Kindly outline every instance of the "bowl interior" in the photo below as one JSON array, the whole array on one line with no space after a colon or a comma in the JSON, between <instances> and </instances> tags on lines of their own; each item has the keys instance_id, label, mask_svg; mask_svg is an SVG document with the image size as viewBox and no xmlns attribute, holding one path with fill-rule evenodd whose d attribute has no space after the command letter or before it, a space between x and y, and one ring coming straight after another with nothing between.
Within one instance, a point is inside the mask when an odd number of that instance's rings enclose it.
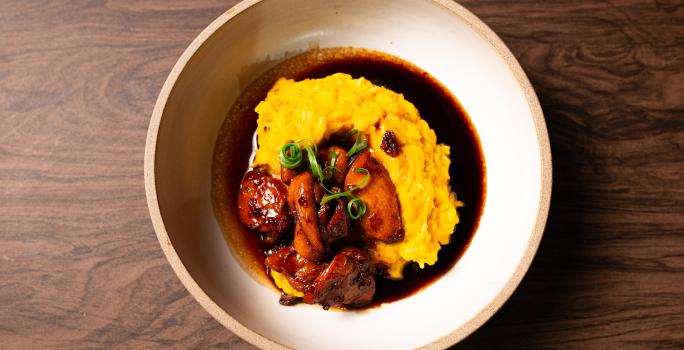
<instances>
[{"instance_id":1,"label":"bowl interior","mask_svg":"<svg viewBox=\"0 0 684 350\"><path fill-rule=\"evenodd\" d=\"M154 152L153 179L161 222L154 222L163 247L173 267L193 294L212 315L241 335L262 345L282 345L295 348L336 349L363 348L412 348L430 344L441 346L459 340L480 325L503 303L526 270L539 238L539 226L545 218L544 194L550 191L548 151L543 121L535 120L539 105L530 105L530 90L523 85L514 59L502 55L466 12L454 5L450 12L440 2L407 0L384 1L342 0L315 2L304 0L263 0L247 8L253 1L241 4L218 19L191 47L199 46L195 52L189 51L180 60L165 87L156 110L161 116L157 131L154 116L151 137ZM452 91L468 113L479 134L487 167L487 198L479 228L466 252L454 268L430 287L409 298L362 312L327 312L316 306L282 307L277 302L278 294L270 287L256 281L240 265L227 245L213 212L210 195L212 156L217 134L234 100L251 81L278 62L313 47L336 47L340 46L362 47L386 52L411 62L430 73ZM234 132L236 141L255 131L241 129L236 121ZM234 321L273 342L266 341L237 325ZM228 225L239 225L234 217Z\"/></svg>"}]
</instances>

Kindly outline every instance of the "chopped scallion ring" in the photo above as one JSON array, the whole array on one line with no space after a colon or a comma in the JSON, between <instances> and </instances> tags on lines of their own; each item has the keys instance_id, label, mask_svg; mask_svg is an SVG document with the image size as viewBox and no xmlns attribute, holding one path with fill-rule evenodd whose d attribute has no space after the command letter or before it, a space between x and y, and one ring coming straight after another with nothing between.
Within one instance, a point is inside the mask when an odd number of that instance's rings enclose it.
<instances>
[{"instance_id":1,"label":"chopped scallion ring","mask_svg":"<svg viewBox=\"0 0 684 350\"><path fill-rule=\"evenodd\" d=\"M367 206L366 205L360 198L355 197L349 201L347 206L347 210L349 215L352 219L358 219L365 214L367 210Z\"/></svg>"},{"instance_id":2,"label":"chopped scallion ring","mask_svg":"<svg viewBox=\"0 0 684 350\"><path fill-rule=\"evenodd\" d=\"M368 142L365 140L361 140L362 135L357 130L356 133L356 139L354 144L350 149L348 152L348 156L352 156L364 150L364 149L368 147ZM353 131L356 130L355 128Z\"/></svg>"},{"instance_id":3,"label":"chopped scallion ring","mask_svg":"<svg viewBox=\"0 0 684 350\"><path fill-rule=\"evenodd\" d=\"M323 171L317 160L316 155L316 151L309 145L305 145L304 148L306 151L310 169L315 178L319 181L323 181L325 179L324 176Z\"/></svg>"},{"instance_id":4,"label":"chopped scallion ring","mask_svg":"<svg viewBox=\"0 0 684 350\"><path fill-rule=\"evenodd\" d=\"M297 143L286 143L281 149L279 157L281 164L288 169L293 169L298 168L302 161L302 153L301 146Z\"/></svg>"},{"instance_id":5,"label":"chopped scallion ring","mask_svg":"<svg viewBox=\"0 0 684 350\"><path fill-rule=\"evenodd\" d=\"M366 175L362 181L356 186L355 186L348 190L348 192L352 192L364 186L368 182L370 178L370 174L368 170L364 168L358 168L354 170L354 172L359 173L365 173Z\"/></svg>"},{"instance_id":6,"label":"chopped scallion ring","mask_svg":"<svg viewBox=\"0 0 684 350\"><path fill-rule=\"evenodd\" d=\"M338 193L323 197L321 201L321 204L324 204L331 200L343 197L354 197L348 192L342 192Z\"/></svg>"}]
</instances>

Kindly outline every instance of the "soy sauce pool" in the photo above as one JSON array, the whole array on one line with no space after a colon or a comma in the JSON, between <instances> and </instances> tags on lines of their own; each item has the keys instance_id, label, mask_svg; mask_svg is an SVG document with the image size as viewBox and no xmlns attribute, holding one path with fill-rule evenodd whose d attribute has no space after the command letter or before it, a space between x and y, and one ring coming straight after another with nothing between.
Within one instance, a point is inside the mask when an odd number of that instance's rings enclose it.
<instances>
[{"instance_id":1,"label":"soy sauce pool","mask_svg":"<svg viewBox=\"0 0 684 350\"><path fill-rule=\"evenodd\" d=\"M486 188L485 165L478 136L467 114L449 90L427 73L408 62L380 52L362 49L334 48L313 51L292 58L270 70L248 87L232 108L219 136L215 150L213 192L214 205L221 224L226 232L226 220L235 220L235 211L226 201L236 202L240 180L247 168L247 158L250 152L244 145L252 145L247 136L237 136L229 131L235 127L255 131L257 116L253 109L262 100L278 78L284 77L296 80L311 78L321 78L336 73L348 73L354 78L363 77L378 85L403 94L406 100L414 104L422 117L437 134L437 142L449 145L451 149L450 184L457 197L465 206L458 209L460 220L449 243L440 249L437 262L420 269L414 262L405 266L403 280L392 280L380 277L376 278L377 288L373 303L363 308L371 307L405 298L423 289L442 276L453 267L466 250L477 228L484 204ZM234 249L242 255L243 265L270 281L263 263L266 249L259 240L257 234L243 227L235 231L235 225L231 225L232 234L228 238ZM233 153L240 152L245 156L240 160L245 169L235 169L236 159L225 155L225 148L230 145ZM236 149L235 144L243 144Z\"/></svg>"}]
</instances>

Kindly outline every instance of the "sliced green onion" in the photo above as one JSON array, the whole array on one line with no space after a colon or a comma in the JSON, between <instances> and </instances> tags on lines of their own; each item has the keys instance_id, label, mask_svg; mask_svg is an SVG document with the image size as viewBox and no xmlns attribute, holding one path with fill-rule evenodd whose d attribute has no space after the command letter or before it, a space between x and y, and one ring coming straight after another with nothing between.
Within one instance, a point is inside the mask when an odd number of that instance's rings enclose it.
<instances>
[{"instance_id":1,"label":"sliced green onion","mask_svg":"<svg viewBox=\"0 0 684 350\"><path fill-rule=\"evenodd\" d=\"M358 219L365 214L367 210L367 206L365 204L360 198L356 197L355 197L349 201L347 206L347 210L349 215L352 219Z\"/></svg>"},{"instance_id":2,"label":"sliced green onion","mask_svg":"<svg viewBox=\"0 0 684 350\"><path fill-rule=\"evenodd\" d=\"M325 192L332 194L334 193L333 191L327 188L323 182L320 182L321 185Z\"/></svg>"},{"instance_id":3,"label":"sliced green onion","mask_svg":"<svg viewBox=\"0 0 684 350\"><path fill-rule=\"evenodd\" d=\"M334 175L334 171L341 171L334 166L336 166L337 158L337 154L333 149L331 152L331 159L330 164L325 167L324 169L325 179L329 179L330 178Z\"/></svg>"},{"instance_id":4,"label":"sliced green onion","mask_svg":"<svg viewBox=\"0 0 684 350\"><path fill-rule=\"evenodd\" d=\"M334 199L344 197L351 197L355 198L357 197L353 197L349 192L341 192L339 193L338 193L323 197L321 201L321 204L324 204Z\"/></svg>"},{"instance_id":5,"label":"sliced green onion","mask_svg":"<svg viewBox=\"0 0 684 350\"><path fill-rule=\"evenodd\" d=\"M362 181L356 186L355 186L348 190L350 193L362 187L368 182L370 178L370 174L368 170L364 168L358 168L354 170L354 172L359 173L365 173L366 175Z\"/></svg>"},{"instance_id":6,"label":"sliced green onion","mask_svg":"<svg viewBox=\"0 0 684 350\"><path fill-rule=\"evenodd\" d=\"M281 149L279 157L281 164L288 169L293 169L298 168L302 161L302 151L300 145L297 143L286 143Z\"/></svg>"},{"instance_id":7,"label":"sliced green onion","mask_svg":"<svg viewBox=\"0 0 684 350\"><path fill-rule=\"evenodd\" d=\"M357 130L356 134L357 134L355 142L348 152L348 156L350 157L364 150L364 149L368 147L368 142L365 140L361 140L361 135Z\"/></svg>"},{"instance_id":8,"label":"sliced green onion","mask_svg":"<svg viewBox=\"0 0 684 350\"><path fill-rule=\"evenodd\" d=\"M301 165L303 157L302 147L306 152L310 170L314 176L323 186L328 193L333 193L323 185L323 181L331 177L337 169L336 164L338 160L338 154L333 150L331 154L331 161L323 170L317 160L317 146L311 139L301 139L293 142L285 144L281 149L279 157L282 165L289 169L295 169ZM360 173L365 173L366 175L362 181L356 186L347 191L329 195L322 198L321 205L335 199L345 197L351 198L347 205L347 213L353 219L358 219L366 213L367 207L365 203L359 198L352 195L352 192L364 186L370 179L370 174L368 170L363 168L358 168L353 171ZM361 136L355 128L347 136L357 134L356 141L348 153L351 156L365 149L368 145L366 140L360 141ZM302 142L305 142L309 144L300 145Z\"/></svg>"},{"instance_id":9,"label":"sliced green onion","mask_svg":"<svg viewBox=\"0 0 684 350\"><path fill-rule=\"evenodd\" d=\"M330 165L328 165L334 169L336 169L335 168L337 161L337 156L338 156L336 151L335 150L331 150L331 158Z\"/></svg>"},{"instance_id":10,"label":"sliced green onion","mask_svg":"<svg viewBox=\"0 0 684 350\"><path fill-rule=\"evenodd\" d=\"M316 153L313 148L309 145L305 145L304 148L307 153L307 158L309 162L310 169L315 178L319 181L323 181L325 179L324 176L323 171L321 167L318 163L316 156Z\"/></svg>"},{"instance_id":11,"label":"sliced green onion","mask_svg":"<svg viewBox=\"0 0 684 350\"><path fill-rule=\"evenodd\" d=\"M307 138L304 138L294 141L298 144L305 142L310 144L314 151L316 151L313 153L317 153L317 144L312 140Z\"/></svg>"},{"instance_id":12,"label":"sliced green onion","mask_svg":"<svg viewBox=\"0 0 684 350\"><path fill-rule=\"evenodd\" d=\"M321 204L325 204L325 203L334 199L345 197L351 198L347 205L347 212L349 216L353 219L358 219L362 216L367 212L367 207L365 203L359 198L352 195L348 192L341 192L324 197L321 201Z\"/></svg>"},{"instance_id":13,"label":"sliced green onion","mask_svg":"<svg viewBox=\"0 0 684 350\"><path fill-rule=\"evenodd\" d=\"M345 139L350 136L358 133L359 132L358 129L353 129L345 133L342 137L342 139Z\"/></svg>"}]
</instances>

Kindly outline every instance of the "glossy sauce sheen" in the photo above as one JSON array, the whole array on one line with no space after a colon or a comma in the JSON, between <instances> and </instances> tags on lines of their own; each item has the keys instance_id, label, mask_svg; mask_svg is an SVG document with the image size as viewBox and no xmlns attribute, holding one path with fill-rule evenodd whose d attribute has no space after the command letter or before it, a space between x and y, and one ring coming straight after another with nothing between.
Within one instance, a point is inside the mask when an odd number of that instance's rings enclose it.
<instances>
[{"instance_id":1,"label":"glossy sauce sheen","mask_svg":"<svg viewBox=\"0 0 684 350\"><path fill-rule=\"evenodd\" d=\"M478 136L464 110L450 92L427 73L410 64L391 56L376 54L367 55L362 52L358 54L336 56L310 63L300 67L290 68L283 76L297 80L309 78L320 78L339 72L350 74L355 78L363 77L378 85L386 87L401 94L416 106L421 116L437 134L437 142L449 145L451 149L450 183L460 201L466 205L458 210L460 221L451 237L451 242L440 249L437 264L420 269L413 263L406 266L403 279L398 281L377 277L377 289L373 303L364 307L365 308L401 299L411 295L432 283L452 268L465 251L477 228L484 204L485 194L485 165ZM264 248L258 239L258 235L244 228L241 233L246 235L241 248L246 249L256 265L265 270L263 263L265 257ZM263 99L274 81L270 81L254 96L260 96L244 103L248 104L241 108L245 124L253 126L251 130L256 130L256 113L252 111L258 102ZM239 178L222 181L225 185L227 190L232 186L239 186ZM233 195L222 200L235 200L237 191L230 191ZM215 174L227 173L219 169Z\"/></svg>"}]
</instances>

